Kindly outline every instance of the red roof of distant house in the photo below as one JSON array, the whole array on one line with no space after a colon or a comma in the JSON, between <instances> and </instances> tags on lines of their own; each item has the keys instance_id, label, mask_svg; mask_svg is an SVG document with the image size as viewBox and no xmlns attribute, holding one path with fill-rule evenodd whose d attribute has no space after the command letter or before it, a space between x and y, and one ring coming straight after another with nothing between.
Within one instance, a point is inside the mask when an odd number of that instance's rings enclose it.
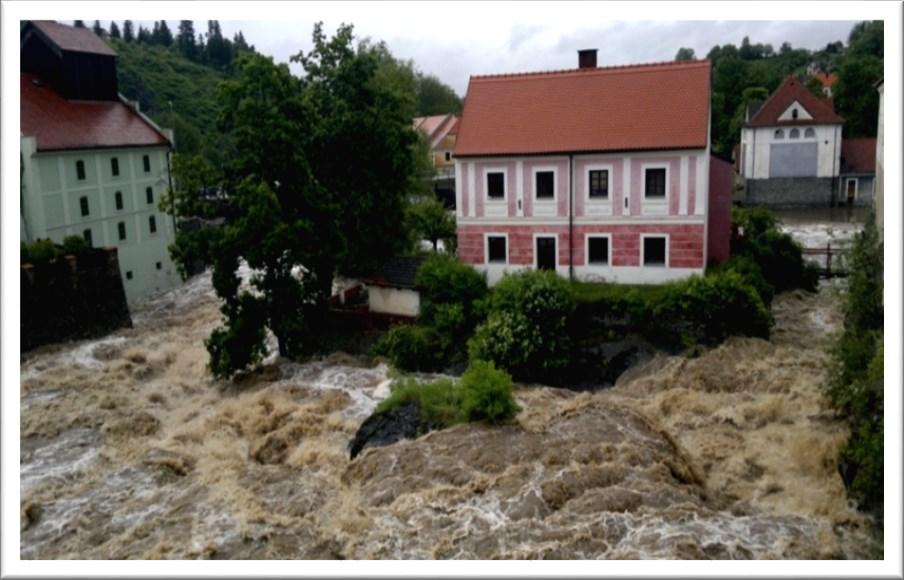
<instances>
[{"instance_id":1,"label":"red roof of distant house","mask_svg":"<svg viewBox=\"0 0 904 580\"><path fill-rule=\"evenodd\" d=\"M439 142L457 125L458 119L455 115L450 114L421 117L417 117L413 120L415 128L423 132L430 141L432 147L436 147Z\"/></svg>"},{"instance_id":2,"label":"red roof of distant house","mask_svg":"<svg viewBox=\"0 0 904 580\"><path fill-rule=\"evenodd\" d=\"M33 75L20 74L20 129L23 136L36 136L38 150L90 149L94 148L169 145L169 140L125 103L114 101L86 101L66 100L49 86L35 84Z\"/></svg>"},{"instance_id":3,"label":"red roof of distant house","mask_svg":"<svg viewBox=\"0 0 904 580\"><path fill-rule=\"evenodd\" d=\"M89 28L81 28L65 25L52 21L32 21L32 24L42 32L62 50L116 56L115 52L99 37Z\"/></svg>"},{"instance_id":4,"label":"red roof of distant house","mask_svg":"<svg viewBox=\"0 0 904 580\"><path fill-rule=\"evenodd\" d=\"M876 166L876 158L877 138L857 138L855 139L843 139L841 153L842 173L874 173Z\"/></svg>"},{"instance_id":5,"label":"red roof of distant house","mask_svg":"<svg viewBox=\"0 0 904 580\"><path fill-rule=\"evenodd\" d=\"M821 83L824 88L828 88L834 86L838 79L838 75L835 73L827 73L820 71L812 75L812 77L817 79Z\"/></svg>"},{"instance_id":6,"label":"red roof of distant house","mask_svg":"<svg viewBox=\"0 0 904 580\"><path fill-rule=\"evenodd\" d=\"M842 124L845 120L835 113L832 100L819 98L802 85L799 79L789 76L769 97L744 126L749 127L757 127L786 125ZM779 117L796 101L803 107L812 119L779 120Z\"/></svg>"},{"instance_id":7,"label":"red roof of distant house","mask_svg":"<svg viewBox=\"0 0 904 580\"><path fill-rule=\"evenodd\" d=\"M516 74L471 77L457 136L455 156L465 156L604 151L702 148L707 146L710 97L710 61L687 61L680 62Z\"/></svg>"}]
</instances>

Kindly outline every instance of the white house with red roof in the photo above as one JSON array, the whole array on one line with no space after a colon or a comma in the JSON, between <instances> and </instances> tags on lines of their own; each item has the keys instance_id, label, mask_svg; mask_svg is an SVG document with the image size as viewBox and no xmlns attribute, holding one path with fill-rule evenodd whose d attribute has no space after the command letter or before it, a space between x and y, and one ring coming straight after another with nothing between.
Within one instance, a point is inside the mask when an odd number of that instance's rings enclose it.
<instances>
[{"instance_id":1,"label":"white house with red roof","mask_svg":"<svg viewBox=\"0 0 904 580\"><path fill-rule=\"evenodd\" d=\"M174 221L157 207L169 184L169 155L172 145L172 132L160 128L117 93L115 52L90 30L44 21L26 22L21 34L20 101L20 135L22 170L20 237L24 242L46 237L60 244L66 236L79 235L95 247L116 246L126 295L129 301L154 291L171 288L180 280L167 248L175 238Z\"/></svg>"},{"instance_id":2,"label":"white house with red roof","mask_svg":"<svg viewBox=\"0 0 904 580\"><path fill-rule=\"evenodd\" d=\"M748 108L746 121L741 132L738 166L745 183L745 203L773 206L828 206L833 204L833 196L841 169L842 137L843 118L835 113L832 101L814 96L796 77L790 76L762 103Z\"/></svg>"},{"instance_id":3,"label":"white house with red roof","mask_svg":"<svg viewBox=\"0 0 904 580\"><path fill-rule=\"evenodd\" d=\"M702 273L708 260L728 258L731 164L710 156L710 62L694 61L597 68L595 50L579 52L579 68L560 71L471 77L454 149L459 258L486 272L492 284L505 273L526 268L554 269L562 275L579 279L628 283L657 283Z\"/></svg>"}]
</instances>

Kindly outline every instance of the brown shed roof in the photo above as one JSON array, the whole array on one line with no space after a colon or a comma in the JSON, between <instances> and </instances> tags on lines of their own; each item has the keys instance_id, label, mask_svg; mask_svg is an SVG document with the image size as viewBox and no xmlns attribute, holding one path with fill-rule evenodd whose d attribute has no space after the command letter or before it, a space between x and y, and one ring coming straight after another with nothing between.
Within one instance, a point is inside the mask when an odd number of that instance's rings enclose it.
<instances>
[{"instance_id":1,"label":"brown shed roof","mask_svg":"<svg viewBox=\"0 0 904 580\"><path fill-rule=\"evenodd\" d=\"M841 153L842 173L874 173L876 168L877 138L855 138L853 139L843 139Z\"/></svg>"},{"instance_id":2,"label":"brown shed roof","mask_svg":"<svg viewBox=\"0 0 904 580\"><path fill-rule=\"evenodd\" d=\"M808 90L795 76L789 76L769 97L750 119L746 122L745 127L764 127L780 125L806 125L829 124L843 124L845 119L836 114L831 100L819 98ZM796 101L811 115L813 119L779 120L779 117Z\"/></svg>"},{"instance_id":3,"label":"brown shed roof","mask_svg":"<svg viewBox=\"0 0 904 580\"><path fill-rule=\"evenodd\" d=\"M702 148L707 146L710 97L710 61L688 61L520 74L480 76L471 77L459 126L455 150L455 156L499 155L598 151Z\"/></svg>"},{"instance_id":4,"label":"brown shed roof","mask_svg":"<svg viewBox=\"0 0 904 580\"><path fill-rule=\"evenodd\" d=\"M61 24L54 21L32 21L33 25L43 33L62 50L116 56L116 52L89 28L80 28Z\"/></svg>"},{"instance_id":5,"label":"brown shed roof","mask_svg":"<svg viewBox=\"0 0 904 580\"><path fill-rule=\"evenodd\" d=\"M20 77L20 130L23 135L36 137L38 150L88 149L109 147L168 146L169 142L167 138L131 108L121 101L90 101L66 100L48 85L36 84L34 76L22 73Z\"/></svg>"}]
</instances>

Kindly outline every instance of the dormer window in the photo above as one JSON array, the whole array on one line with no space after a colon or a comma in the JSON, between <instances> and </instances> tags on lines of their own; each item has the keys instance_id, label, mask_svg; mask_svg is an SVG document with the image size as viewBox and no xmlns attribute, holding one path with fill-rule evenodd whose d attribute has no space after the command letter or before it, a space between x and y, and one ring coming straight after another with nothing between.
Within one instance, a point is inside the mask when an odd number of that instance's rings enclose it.
<instances>
[{"instance_id":1,"label":"dormer window","mask_svg":"<svg viewBox=\"0 0 904 580\"><path fill-rule=\"evenodd\" d=\"M792 119L796 120L797 118L798 120L798 111L795 107L793 110L792 108Z\"/></svg>"},{"instance_id":2,"label":"dormer window","mask_svg":"<svg viewBox=\"0 0 904 580\"><path fill-rule=\"evenodd\" d=\"M784 139L784 133L782 129L776 129L774 133L774 138L777 139Z\"/></svg>"}]
</instances>

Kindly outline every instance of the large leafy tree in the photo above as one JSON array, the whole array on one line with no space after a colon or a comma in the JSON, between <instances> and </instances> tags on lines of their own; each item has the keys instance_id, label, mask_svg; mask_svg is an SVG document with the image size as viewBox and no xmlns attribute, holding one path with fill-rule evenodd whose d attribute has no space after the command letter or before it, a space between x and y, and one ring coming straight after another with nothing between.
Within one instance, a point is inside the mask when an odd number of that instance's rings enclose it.
<instances>
[{"instance_id":1,"label":"large leafy tree","mask_svg":"<svg viewBox=\"0 0 904 580\"><path fill-rule=\"evenodd\" d=\"M304 78L293 77L286 65L275 65L271 58L245 52L236 61L236 77L224 83L220 95L221 127L229 139L228 163L220 178L228 197L222 212L225 222L222 227L178 235L172 254L183 265L199 259L211 264L214 288L223 301L224 325L213 332L207 343L214 374L227 377L260 359L267 327L277 337L280 354L290 357L316 349L327 322L329 298L334 274L364 271L403 247L408 241L402 226L407 197L416 180L414 153L416 136L411 124L415 96L381 77L382 48L364 42L355 49L351 26L341 26L334 37L326 38L319 23L313 32L314 50L292 57L304 67ZM201 214L196 188L212 178L208 175L198 179L182 178L168 203L177 214ZM249 288L241 285L237 267L243 259L254 271ZM197 168L183 172L189 176L202 170Z\"/></svg>"}]
</instances>

